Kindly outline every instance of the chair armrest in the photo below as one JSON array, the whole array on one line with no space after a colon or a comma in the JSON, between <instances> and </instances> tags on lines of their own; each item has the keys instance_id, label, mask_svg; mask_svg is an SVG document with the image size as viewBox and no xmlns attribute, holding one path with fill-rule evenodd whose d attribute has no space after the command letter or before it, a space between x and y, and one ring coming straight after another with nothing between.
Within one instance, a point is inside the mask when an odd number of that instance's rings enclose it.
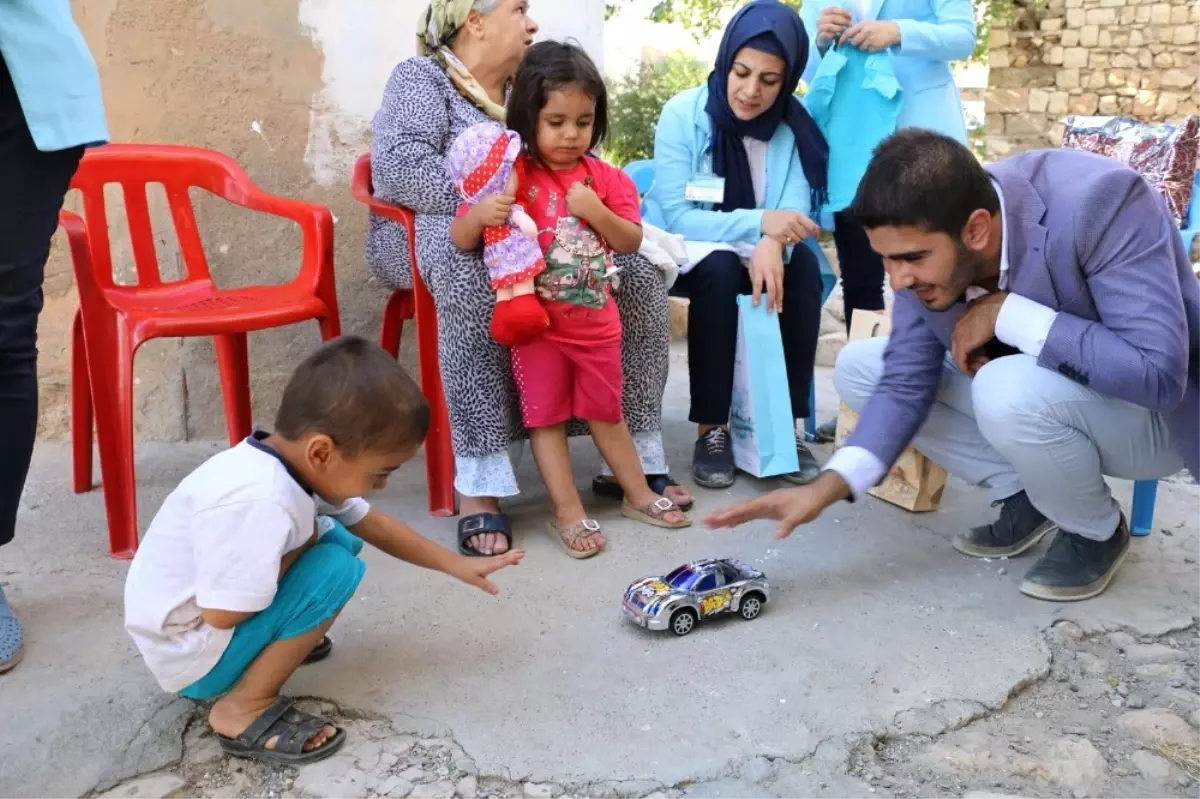
<instances>
[{"instance_id":1,"label":"chair armrest","mask_svg":"<svg viewBox=\"0 0 1200 799\"><path fill-rule=\"evenodd\" d=\"M253 211L294 221L301 228L303 252L300 272L297 279L316 288L324 275L332 276L334 257L334 226L332 213L328 207L310 202L268 194L249 182L227 187L223 197L229 202Z\"/></svg>"},{"instance_id":2,"label":"chair armrest","mask_svg":"<svg viewBox=\"0 0 1200 799\"><path fill-rule=\"evenodd\" d=\"M97 296L104 290L96 273L90 246L90 237L85 220L80 216L70 211L61 210L59 214L60 225L67 237L72 261L77 291L80 295L81 306L85 295L89 297Z\"/></svg>"},{"instance_id":3,"label":"chair armrest","mask_svg":"<svg viewBox=\"0 0 1200 799\"><path fill-rule=\"evenodd\" d=\"M369 208L371 212L401 224L406 228L411 236L415 234L415 213L409 208L385 201L374 197L369 190L359 185L354 185L353 191L355 198Z\"/></svg>"}]
</instances>

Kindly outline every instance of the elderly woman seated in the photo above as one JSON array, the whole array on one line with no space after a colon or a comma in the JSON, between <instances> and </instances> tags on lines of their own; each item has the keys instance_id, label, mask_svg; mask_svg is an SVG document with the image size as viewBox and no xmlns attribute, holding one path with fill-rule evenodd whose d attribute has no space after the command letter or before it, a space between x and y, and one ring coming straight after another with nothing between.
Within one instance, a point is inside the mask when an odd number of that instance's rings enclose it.
<instances>
[{"instance_id":1,"label":"elderly woman seated","mask_svg":"<svg viewBox=\"0 0 1200 799\"><path fill-rule=\"evenodd\" d=\"M480 252L463 253L454 246L448 233L460 200L445 171L444 156L457 134L488 118L504 122L507 88L538 27L528 12L528 0L433 0L418 22L419 55L396 66L373 124L372 177L376 196L412 209L416 215L416 265L410 263L406 229L390 220L373 217L366 251L369 268L387 287L409 288L414 265L432 294L437 308L440 363L456 461L455 487L461 497L460 548L465 554L487 555L506 551L513 544L510 524L499 508L498 499L518 494L511 446L524 438L508 352L490 337L489 326L495 299ZM690 494L669 477L661 436L661 408L668 367L667 293L663 274L645 258L635 254L616 257L621 277L616 297L623 325L624 412L651 487L685 509L693 503ZM606 468L592 483L595 493L620 500L622 491ZM586 534L564 542L580 552L600 548L606 543L600 534ZM576 422L573 434L587 432Z\"/></svg>"}]
</instances>

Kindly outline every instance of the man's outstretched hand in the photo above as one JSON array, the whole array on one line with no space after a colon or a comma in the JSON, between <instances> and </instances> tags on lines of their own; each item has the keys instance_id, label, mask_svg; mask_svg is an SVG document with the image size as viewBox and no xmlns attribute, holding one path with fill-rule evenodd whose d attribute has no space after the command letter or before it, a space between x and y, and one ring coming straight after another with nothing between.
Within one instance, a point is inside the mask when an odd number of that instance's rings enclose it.
<instances>
[{"instance_id":1,"label":"man's outstretched hand","mask_svg":"<svg viewBox=\"0 0 1200 799\"><path fill-rule=\"evenodd\" d=\"M832 471L825 471L812 483L806 486L777 490L751 500L719 510L706 518L706 524L712 528L731 528L753 520L768 519L779 522L775 535L777 539L785 539L800 525L814 521L827 507L851 495L849 487L842 476Z\"/></svg>"}]
</instances>

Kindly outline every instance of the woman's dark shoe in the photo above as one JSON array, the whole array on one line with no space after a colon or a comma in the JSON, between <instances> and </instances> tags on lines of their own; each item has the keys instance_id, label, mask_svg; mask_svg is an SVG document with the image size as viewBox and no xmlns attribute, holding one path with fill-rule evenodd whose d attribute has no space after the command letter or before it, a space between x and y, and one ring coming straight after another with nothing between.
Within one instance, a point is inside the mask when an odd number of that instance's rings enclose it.
<instances>
[{"instance_id":1,"label":"woman's dark shoe","mask_svg":"<svg viewBox=\"0 0 1200 799\"><path fill-rule=\"evenodd\" d=\"M481 552L471 545L472 540L490 534L494 534L503 538L507 545L504 551L512 550L512 527L505 513L496 513L478 513L462 517L458 522L457 539L459 553L469 557L489 557L495 554L503 554L498 552Z\"/></svg>"},{"instance_id":2,"label":"woman's dark shoe","mask_svg":"<svg viewBox=\"0 0 1200 799\"><path fill-rule=\"evenodd\" d=\"M734 483L735 471L729 431L722 427L716 427L699 437L695 445L692 471L695 482L702 487L712 489L722 489L730 487Z\"/></svg>"},{"instance_id":3,"label":"woman's dark shoe","mask_svg":"<svg viewBox=\"0 0 1200 799\"><path fill-rule=\"evenodd\" d=\"M782 475L782 479L795 485L808 485L818 478L822 470L814 455L803 441L799 434L796 435L796 443L798 462L798 469L794 472Z\"/></svg>"},{"instance_id":4,"label":"woman's dark shoe","mask_svg":"<svg viewBox=\"0 0 1200 799\"><path fill-rule=\"evenodd\" d=\"M820 444L832 443L836 440L837 424L837 418L835 417L820 425L816 429L814 437L815 443L822 443Z\"/></svg>"},{"instance_id":5,"label":"woman's dark shoe","mask_svg":"<svg viewBox=\"0 0 1200 799\"><path fill-rule=\"evenodd\" d=\"M1001 507L1000 516L996 521L988 525L973 528L967 532L956 536L952 545L961 553L975 558L991 558L1014 557L1037 545L1046 535L1054 532L1058 528L1034 507L1023 490L992 505Z\"/></svg>"},{"instance_id":6,"label":"woman's dark shoe","mask_svg":"<svg viewBox=\"0 0 1200 799\"><path fill-rule=\"evenodd\" d=\"M1099 541L1062 530L1044 555L1027 573L1020 588L1022 593L1035 598L1051 601L1078 601L1098 596L1107 588L1127 554L1130 543L1130 533L1123 514L1115 532L1107 541Z\"/></svg>"}]
</instances>

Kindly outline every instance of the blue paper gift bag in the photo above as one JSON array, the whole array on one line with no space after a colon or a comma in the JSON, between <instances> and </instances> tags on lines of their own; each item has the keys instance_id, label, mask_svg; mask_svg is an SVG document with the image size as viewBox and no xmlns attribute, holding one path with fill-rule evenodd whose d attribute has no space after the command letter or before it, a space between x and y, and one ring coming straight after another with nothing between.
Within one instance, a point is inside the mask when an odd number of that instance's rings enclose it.
<instances>
[{"instance_id":1,"label":"blue paper gift bag","mask_svg":"<svg viewBox=\"0 0 1200 799\"><path fill-rule=\"evenodd\" d=\"M756 308L750 295L738 296L739 322L731 410L731 425L734 461L737 468L758 477L771 477L798 471L795 427L778 315L768 311L765 295Z\"/></svg>"}]
</instances>

